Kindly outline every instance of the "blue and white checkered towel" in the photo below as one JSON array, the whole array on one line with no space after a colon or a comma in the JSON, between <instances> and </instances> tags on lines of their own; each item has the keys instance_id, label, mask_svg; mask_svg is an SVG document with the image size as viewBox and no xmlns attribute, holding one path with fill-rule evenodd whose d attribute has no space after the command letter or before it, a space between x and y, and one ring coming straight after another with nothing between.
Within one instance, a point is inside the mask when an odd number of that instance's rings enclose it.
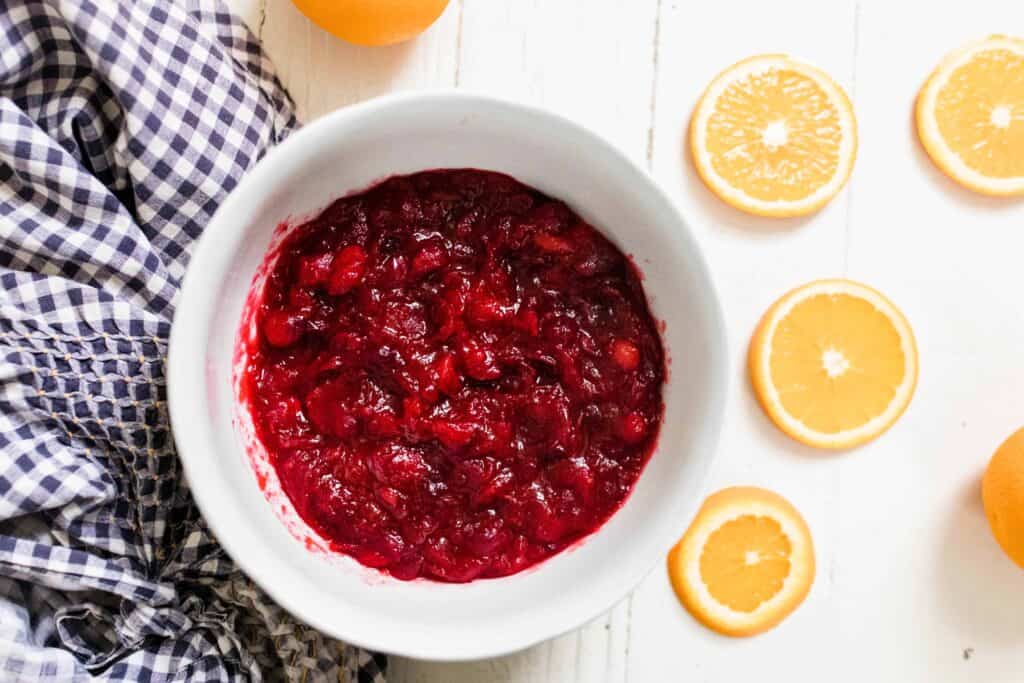
<instances>
[{"instance_id":1,"label":"blue and white checkered towel","mask_svg":"<svg viewBox=\"0 0 1024 683\"><path fill-rule=\"evenodd\" d=\"M0 4L0 681L131 680L176 681L297 680L384 681L385 659L335 642L294 621L234 567L203 523L183 482L168 427L164 380L166 344L177 290L192 246L220 202L258 158L296 125L291 103L254 38L243 25L211 0L3 0Z\"/></svg>"}]
</instances>

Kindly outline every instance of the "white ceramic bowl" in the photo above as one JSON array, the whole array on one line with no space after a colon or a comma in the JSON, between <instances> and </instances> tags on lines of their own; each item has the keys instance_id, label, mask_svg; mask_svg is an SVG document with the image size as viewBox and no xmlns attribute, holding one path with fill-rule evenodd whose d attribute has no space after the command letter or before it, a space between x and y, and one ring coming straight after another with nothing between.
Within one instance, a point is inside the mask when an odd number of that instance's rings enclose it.
<instances>
[{"instance_id":1,"label":"white ceramic bowl","mask_svg":"<svg viewBox=\"0 0 1024 683\"><path fill-rule=\"evenodd\" d=\"M391 653L436 660L475 659L515 651L578 626L613 606L660 561L694 513L719 432L726 387L726 341L719 307L707 267L684 219L648 175L603 139L564 118L517 104L454 91L386 97L343 109L306 126L268 154L226 199L197 245L178 301L169 350L168 392L175 439L193 495L213 532L236 563L286 609L312 626L348 642ZM564 201L632 256L642 272L653 315L665 323L663 339L671 363L664 395L666 412L657 448L624 506L597 532L578 545L521 574L460 585L390 579L343 556L311 551L297 537L309 531L283 496L268 504L245 451L232 378L232 359L244 301L276 226L289 217L308 216L337 198L392 175L445 167L470 167L499 171Z\"/></svg>"}]
</instances>

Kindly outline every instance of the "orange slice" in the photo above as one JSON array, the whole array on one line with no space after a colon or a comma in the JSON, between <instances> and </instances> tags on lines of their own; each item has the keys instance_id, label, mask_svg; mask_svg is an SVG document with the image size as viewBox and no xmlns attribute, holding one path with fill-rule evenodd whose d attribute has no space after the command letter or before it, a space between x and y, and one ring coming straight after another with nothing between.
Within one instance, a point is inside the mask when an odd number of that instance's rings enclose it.
<instances>
[{"instance_id":1,"label":"orange slice","mask_svg":"<svg viewBox=\"0 0 1024 683\"><path fill-rule=\"evenodd\" d=\"M1009 437L997 450L987 466L982 483L982 494L983 504L992 532L1000 546L1017 565L1024 569L1024 427Z\"/></svg>"},{"instance_id":2,"label":"orange slice","mask_svg":"<svg viewBox=\"0 0 1024 683\"><path fill-rule=\"evenodd\" d=\"M722 634L733 636L750 636L774 627L797 608L807 596L815 576L815 556L810 532L802 516L787 500L770 491L753 487L733 487L716 492L706 500L685 534L669 554L668 569L673 588L682 604L704 625Z\"/></svg>"},{"instance_id":3,"label":"orange slice","mask_svg":"<svg viewBox=\"0 0 1024 683\"><path fill-rule=\"evenodd\" d=\"M870 287L848 280L820 280L791 291L776 302L764 316L750 344L749 367L755 393L765 411L780 429L796 440L819 448L842 449L865 443L888 429L907 408L916 386L918 363L914 335L904 315L884 296Z\"/></svg>"},{"instance_id":4,"label":"orange slice","mask_svg":"<svg viewBox=\"0 0 1024 683\"><path fill-rule=\"evenodd\" d=\"M706 185L725 202L741 210L764 216L797 216L817 211L836 195L850 176L857 149L856 120L848 97L828 75L818 69L782 55L761 55L739 62L716 77L701 98L691 119L690 144L695 166Z\"/></svg>"},{"instance_id":5,"label":"orange slice","mask_svg":"<svg viewBox=\"0 0 1024 683\"><path fill-rule=\"evenodd\" d=\"M967 45L946 56L931 75L918 95L916 113L918 134L929 156L940 169L956 181L977 192L992 195L1024 195L1024 40L995 35Z\"/></svg>"}]
</instances>

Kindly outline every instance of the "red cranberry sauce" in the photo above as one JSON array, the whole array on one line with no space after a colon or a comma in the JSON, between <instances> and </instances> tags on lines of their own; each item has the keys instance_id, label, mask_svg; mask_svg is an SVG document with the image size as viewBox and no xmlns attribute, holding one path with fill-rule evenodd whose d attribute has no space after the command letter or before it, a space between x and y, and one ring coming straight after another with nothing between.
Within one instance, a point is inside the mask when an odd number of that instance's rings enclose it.
<instances>
[{"instance_id":1,"label":"red cranberry sauce","mask_svg":"<svg viewBox=\"0 0 1024 683\"><path fill-rule=\"evenodd\" d=\"M513 574L554 554L601 526L626 499L654 446L661 420L666 359L634 267L620 251L568 207L504 175L476 170L435 170L387 180L362 193L339 200L288 236L268 277L256 318L261 334L249 347L244 388L258 435L298 513L337 550L402 580L423 576L452 583Z\"/></svg>"}]
</instances>

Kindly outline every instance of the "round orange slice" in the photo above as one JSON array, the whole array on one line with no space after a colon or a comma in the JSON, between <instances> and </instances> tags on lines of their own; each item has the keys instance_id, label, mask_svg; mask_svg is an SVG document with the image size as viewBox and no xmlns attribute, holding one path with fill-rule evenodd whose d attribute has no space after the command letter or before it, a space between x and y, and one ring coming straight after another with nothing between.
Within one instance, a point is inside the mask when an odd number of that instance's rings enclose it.
<instances>
[{"instance_id":1,"label":"round orange slice","mask_svg":"<svg viewBox=\"0 0 1024 683\"><path fill-rule=\"evenodd\" d=\"M815 556L810 532L802 516L786 499L768 490L752 487L732 487L717 492L707 499L684 535L668 555L668 570L672 585L680 601L701 623L722 634L733 636L751 636L774 627L795 610L807 596L815 576Z\"/></svg>"},{"instance_id":2,"label":"round orange slice","mask_svg":"<svg viewBox=\"0 0 1024 683\"><path fill-rule=\"evenodd\" d=\"M1001 196L1024 195L1024 39L995 35L966 45L946 56L931 75L918 95L916 110L917 130L925 150L938 167L957 182L980 193Z\"/></svg>"},{"instance_id":3,"label":"round orange slice","mask_svg":"<svg viewBox=\"0 0 1024 683\"><path fill-rule=\"evenodd\" d=\"M779 299L764 315L750 345L749 368L755 393L766 413L782 431L798 441L821 448L842 449L864 444L889 428L907 408L917 383L918 363L915 340L907 319L885 296L870 287L848 280L837 279L816 281L796 289Z\"/></svg>"},{"instance_id":4,"label":"round orange slice","mask_svg":"<svg viewBox=\"0 0 1024 683\"><path fill-rule=\"evenodd\" d=\"M699 101L691 119L690 148L698 173L708 187L725 202L749 213L768 216L793 216L809 214L821 208L838 193L851 174L857 148L856 122L851 103L841 88L825 72L782 55L763 55L747 59L728 68L713 80Z\"/></svg>"}]
</instances>

